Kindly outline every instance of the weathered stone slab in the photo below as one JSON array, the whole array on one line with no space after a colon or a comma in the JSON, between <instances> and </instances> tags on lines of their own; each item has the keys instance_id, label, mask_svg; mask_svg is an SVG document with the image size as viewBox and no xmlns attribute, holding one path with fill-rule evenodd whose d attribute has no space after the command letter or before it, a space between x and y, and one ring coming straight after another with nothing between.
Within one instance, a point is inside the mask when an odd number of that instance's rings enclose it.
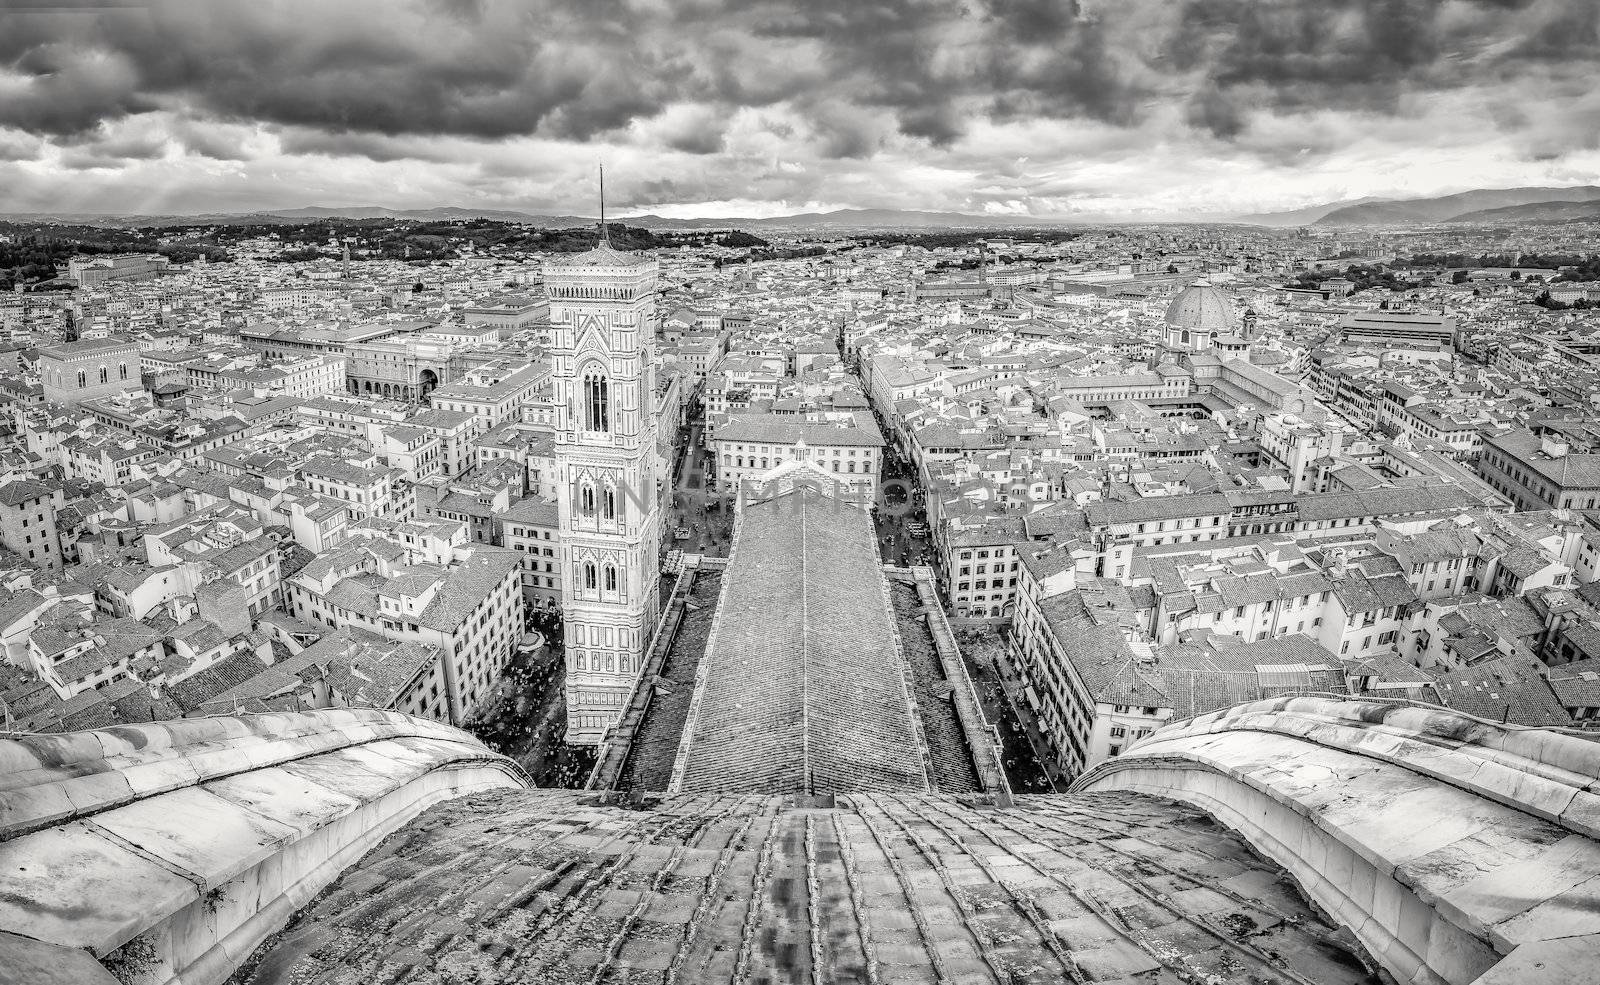
<instances>
[{"instance_id":1,"label":"weathered stone slab","mask_svg":"<svg viewBox=\"0 0 1600 985\"><path fill-rule=\"evenodd\" d=\"M0 930L0 985L121 985L87 950L43 943Z\"/></svg>"},{"instance_id":2,"label":"weathered stone slab","mask_svg":"<svg viewBox=\"0 0 1600 985\"><path fill-rule=\"evenodd\" d=\"M201 788L188 788L96 815L90 823L203 884L202 890L210 890L265 858L296 835L296 829L260 815Z\"/></svg>"},{"instance_id":3,"label":"weathered stone slab","mask_svg":"<svg viewBox=\"0 0 1600 985\"><path fill-rule=\"evenodd\" d=\"M102 955L142 931L153 914L172 911L199 897L196 884L128 848L112 843L79 821L0 843L0 928L46 942L77 948L88 948Z\"/></svg>"}]
</instances>

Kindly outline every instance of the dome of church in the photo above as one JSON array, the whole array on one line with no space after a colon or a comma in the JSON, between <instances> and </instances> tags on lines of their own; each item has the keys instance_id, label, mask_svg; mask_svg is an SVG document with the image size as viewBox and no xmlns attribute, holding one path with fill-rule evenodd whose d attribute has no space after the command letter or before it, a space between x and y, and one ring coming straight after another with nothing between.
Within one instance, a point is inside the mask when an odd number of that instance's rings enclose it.
<instances>
[{"instance_id":1,"label":"dome of church","mask_svg":"<svg viewBox=\"0 0 1600 985\"><path fill-rule=\"evenodd\" d=\"M1181 290L1166 309L1165 322L1183 330L1218 335L1236 332L1239 328L1239 321L1228 294L1205 279L1200 279Z\"/></svg>"}]
</instances>

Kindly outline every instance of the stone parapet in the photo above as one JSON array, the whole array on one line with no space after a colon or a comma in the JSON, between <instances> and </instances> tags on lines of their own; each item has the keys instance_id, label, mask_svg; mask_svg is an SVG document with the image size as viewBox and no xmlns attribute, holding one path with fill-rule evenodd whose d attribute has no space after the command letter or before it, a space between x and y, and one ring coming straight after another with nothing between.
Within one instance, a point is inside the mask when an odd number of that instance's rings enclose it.
<instances>
[{"instance_id":1,"label":"stone parapet","mask_svg":"<svg viewBox=\"0 0 1600 985\"><path fill-rule=\"evenodd\" d=\"M387 712L347 709L171 721L64 735L0 735L0 968L57 963L37 956L50 948L78 963L94 958L128 982L193 984L223 981L263 939L386 836L440 801L484 790L527 786L521 770L465 733L441 724Z\"/></svg>"},{"instance_id":2,"label":"stone parapet","mask_svg":"<svg viewBox=\"0 0 1600 985\"><path fill-rule=\"evenodd\" d=\"M1126 790L1177 799L1203 808L1287 869L1312 899L1349 928L1397 981L1422 983L1600 981L1597 963L1574 961L1572 954L1600 954L1600 746L1573 733L1503 725L1437 708L1315 697L1256 702L1171 725L1083 775L1074 787L1080 791Z\"/></svg>"}]
</instances>

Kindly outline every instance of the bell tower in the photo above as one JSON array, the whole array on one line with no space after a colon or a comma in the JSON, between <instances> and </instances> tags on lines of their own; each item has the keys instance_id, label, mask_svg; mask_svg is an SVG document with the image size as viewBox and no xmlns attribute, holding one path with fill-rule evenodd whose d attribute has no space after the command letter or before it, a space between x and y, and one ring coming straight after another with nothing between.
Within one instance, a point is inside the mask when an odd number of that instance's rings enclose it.
<instances>
[{"instance_id":1,"label":"bell tower","mask_svg":"<svg viewBox=\"0 0 1600 985\"><path fill-rule=\"evenodd\" d=\"M601 223L595 249L546 262L544 274L552 328L553 383L559 416L556 453L569 743L597 744L618 717L640 671L658 613L660 520L654 411L654 308L659 266L650 256L613 249L604 220L602 171Z\"/></svg>"}]
</instances>

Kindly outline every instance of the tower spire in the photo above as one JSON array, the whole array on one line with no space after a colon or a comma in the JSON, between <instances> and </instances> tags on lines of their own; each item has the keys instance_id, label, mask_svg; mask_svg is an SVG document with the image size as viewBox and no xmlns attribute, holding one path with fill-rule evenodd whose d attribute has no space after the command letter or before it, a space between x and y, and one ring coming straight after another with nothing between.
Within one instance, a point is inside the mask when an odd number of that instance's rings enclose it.
<instances>
[{"instance_id":1,"label":"tower spire","mask_svg":"<svg viewBox=\"0 0 1600 985\"><path fill-rule=\"evenodd\" d=\"M603 162L599 166L599 237L597 242L601 245L610 246L609 234L605 218L604 177Z\"/></svg>"}]
</instances>

